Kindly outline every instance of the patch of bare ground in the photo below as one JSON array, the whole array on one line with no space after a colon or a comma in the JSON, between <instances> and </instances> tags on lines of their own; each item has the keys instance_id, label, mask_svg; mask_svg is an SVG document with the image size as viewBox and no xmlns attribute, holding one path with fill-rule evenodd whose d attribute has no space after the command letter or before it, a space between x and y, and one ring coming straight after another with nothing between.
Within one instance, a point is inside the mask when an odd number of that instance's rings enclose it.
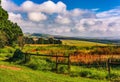
<instances>
[{"instance_id":1,"label":"patch of bare ground","mask_svg":"<svg viewBox=\"0 0 120 82\"><path fill-rule=\"evenodd\" d=\"M8 69L12 70L16 70L17 71L21 70L21 68L13 66L0 65L0 68Z\"/></svg>"}]
</instances>

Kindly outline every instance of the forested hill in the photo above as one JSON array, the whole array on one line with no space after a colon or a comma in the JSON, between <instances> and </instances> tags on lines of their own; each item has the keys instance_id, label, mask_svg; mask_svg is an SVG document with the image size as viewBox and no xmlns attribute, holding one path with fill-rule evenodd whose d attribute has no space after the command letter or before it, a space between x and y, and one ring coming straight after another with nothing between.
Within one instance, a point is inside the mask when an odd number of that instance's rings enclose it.
<instances>
[{"instance_id":1,"label":"forested hill","mask_svg":"<svg viewBox=\"0 0 120 82\"><path fill-rule=\"evenodd\" d=\"M16 24L18 23L13 23L12 21L8 20L9 15L8 15L7 11L4 10L1 5L1 0L0 1L0 47L4 47L6 45L11 45L17 41L17 37L20 35L23 35L21 28Z\"/></svg>"}]
</instances>

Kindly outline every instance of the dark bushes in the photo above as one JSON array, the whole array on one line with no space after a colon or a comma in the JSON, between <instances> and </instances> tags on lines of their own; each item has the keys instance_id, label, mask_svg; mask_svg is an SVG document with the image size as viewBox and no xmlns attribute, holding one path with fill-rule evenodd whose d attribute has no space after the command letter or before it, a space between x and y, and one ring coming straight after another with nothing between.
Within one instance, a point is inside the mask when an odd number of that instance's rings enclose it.
<instances>
[{"instance_id":1,"label":"dark bushes","mask_svg":"<svg viewBox=\"0 0 120 82\"><path fill-rule=\"evenodd\" d=\"M25 56L21 50L20 49L16 49L16 51L14 53L12 58L10 59L13 61L15 61L24 60Z\"/></svg>"}]
</instances>

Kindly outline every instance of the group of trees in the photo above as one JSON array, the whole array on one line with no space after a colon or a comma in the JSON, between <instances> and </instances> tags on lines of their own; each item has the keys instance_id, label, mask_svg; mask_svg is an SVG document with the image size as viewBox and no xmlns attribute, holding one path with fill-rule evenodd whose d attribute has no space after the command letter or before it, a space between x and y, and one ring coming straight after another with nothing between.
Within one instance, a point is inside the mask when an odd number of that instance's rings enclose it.
<instances>
[{"instance_id":1,"label":"group of trees","mask_svg":"<svg viewBox=\"0 0 120 82\"><path fill-rule=\"evenodd\" d=\"M26 38L23 40L25 40L25 44L62 44L62 41L54 39L55 38L50 38L46 39L42 38L39 38L36 40L33 38L24 37Z\"/></svg>"},{"instance_id":2,"label":"group of trees","mask_svg":"<svg viewBox=\"0 0 120 82\"><path fill-rule=\"evenodd\" d=\"M14 23L9 20L8 21L8 16L9 16L7 12L7 11L4 10L1 5L1 0L0 1L0 47L4 47L6 45L11 45L15 42L17 42L18 35L19 36L23 36L23 35L21 28L16 24L18 23Z\"/></svg>"}]
</instances>

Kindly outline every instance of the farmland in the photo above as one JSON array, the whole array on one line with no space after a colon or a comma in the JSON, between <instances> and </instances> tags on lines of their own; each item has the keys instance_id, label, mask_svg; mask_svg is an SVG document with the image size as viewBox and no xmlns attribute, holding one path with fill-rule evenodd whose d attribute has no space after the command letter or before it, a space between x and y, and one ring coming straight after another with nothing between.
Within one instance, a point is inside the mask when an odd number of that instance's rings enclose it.
<instances>
[{"instance_id":1,"label":"farmland","mask_svg":"<svg viewBox=\"0 0 120 82\"><path fill-rule=\"evenodd\" d=\"M88 46L86 47L91 46L98 46L96 45L101 46L107 46L107 44L98 43L86 41L73 40L64 40L62 41L64 45L79 46L83 47Z\"/></svg>"},{"instance_id":2,"label":"farmland","mask_svg":"<svg viewBox=\"0 0 120 82\"><path fill-rule=\"evenodd\" d=\"M7 47L0 49L0 75L4 76L0 78L1 82L13 82L13 79L15 82L19 81L36 82L67 82L65 81L72 82L99 82L107 82L109 79L108 72L106 66L106 62L109 57L113 57L113 56L118 58L119 56L119 54L115 55L110 54L109 50L105 49L108 48L109 48L109 46L105 44L96 43L92 42L83 41L69 40L62 40L63 44L26 44L23 49L22 52L33 53L38 54L55 55L59 55L64 56L71 55L70 59L71 61L71 71L69 72L66 65L59 65L58 69L58 73L60 74L56 74L54 70L55 68L55 60L57 60L53 57L45 57L31 56L31 57L30 61L26 63L22 63L23 61L24 60L11 61L7 61L7 59L11 58L13 55L16 49L20 48L17 46L13 48L11 47ZM111 78L114 82L115 81L119 80L120 72L119 73L120 69L119 66L117 67L112 67L111 74ZM100 52L99 47L102 47L102 49L107 51L107 53ZM58 60L63 62L67 62L68 61L63 58L59 58ZM12 70L14 69L19 69L17 70ZM96 50L96 49L98 49L97 53ZM116 48L116 50L118 49L120 48ZM50 75L52 74L53 76ZM5 78L8 77L7 79ZM99 50L99 54L98 52Z\"/></svg>"}]
</instances>

